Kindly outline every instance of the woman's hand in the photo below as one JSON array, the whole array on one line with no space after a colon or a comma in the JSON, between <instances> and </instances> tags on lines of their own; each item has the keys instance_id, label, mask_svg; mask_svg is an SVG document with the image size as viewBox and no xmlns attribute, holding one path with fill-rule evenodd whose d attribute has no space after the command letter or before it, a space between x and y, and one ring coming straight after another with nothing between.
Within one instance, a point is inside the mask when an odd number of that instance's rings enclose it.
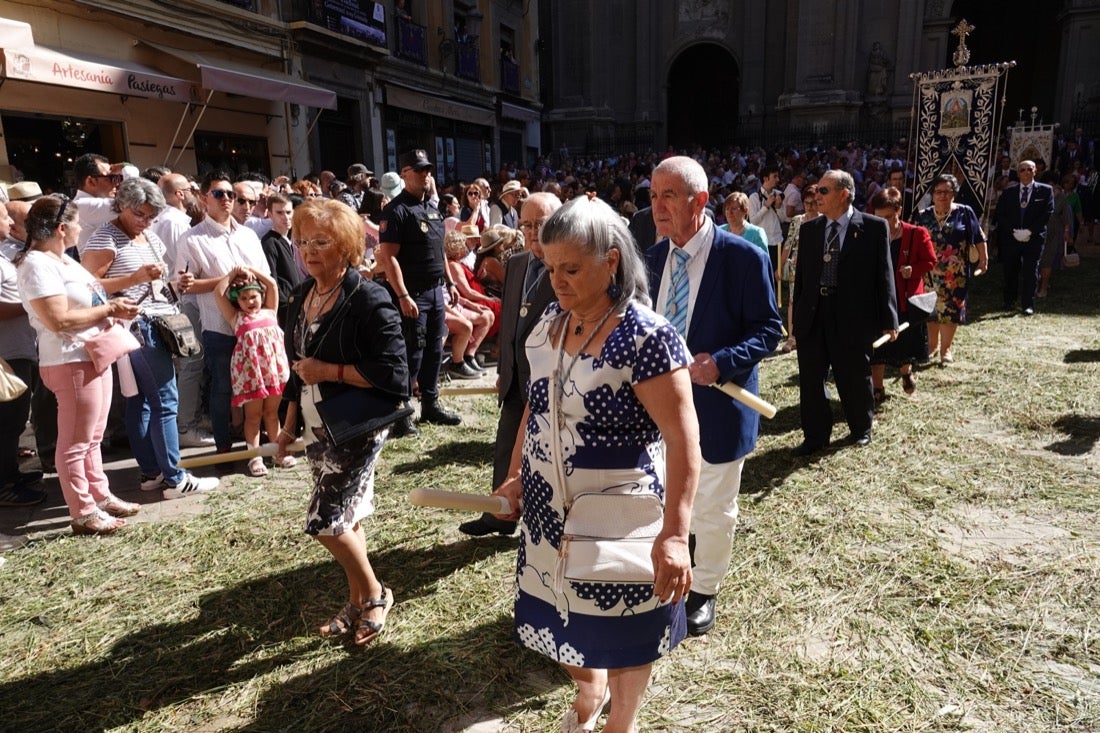
<instances>
[{"instance_id":1,"label":"woman's hand","mask_svg":"<svg viewBox=\"0 0 1100 733\"><path fill-rule=\"evenodd\" d=\"M507 515L497 514L493 516L505 521L519 521L521 513L523 491L521 482L519 476L514 476L505 480L493 493L493 495L506 497L514 511Z\"/></svg>"},{"instance_id":2,"label":"woman's hand","mask_svg":"<svg viewBox=\"0 0 1100 733\"><path fill-rule=\"evenodd\" d=\"M663 532L655 539L651 553L655 572L654 593L662 603L667 602L677 603L688 594L692 583L692 572L687 537L680 535L674 535Z\"/></svg>"},{"instance_id":3,"label":"woman's hand","mask_svg":"<svg viewBox=\"0 0 1100 733\"><path fill-rule=\"evenodd\" d=\"M899 272L900 276L904 279L909 279L912 274L912 266L906 265L899 268Z\"/></svg>"},{"instance_id":4,"label":"woman's hand","mask_svg":"<svg viewBox=\"0 0 1100 733\"><path fill-rule=\"evenodd\" d=\"M134 271L133 275L135 284L151 282L160 278L163 273L163 267L159 264L146 264Z\"/></svg>"},{"instance_id":5,"label":"woman's hand","mask_svg":"<svg viewBox=\"0 0 1100 733\"><path fill-rule=\"evenodd\" d=\"M291 369L297 374L304 384L311 385L326 381L332 381L327 378L330 372L329 363L312 357L309 357L292 363Z\"/></svg>"},{"instance_id":6,"label":"woman's hand","mask_svg":"<svg viewBox=\"0 0 1100 733\"><path fill-rule=\"evenodd\" d=\"M117 297L109 300L107 304L109 308L108 316L128 320L135 318L139 312L139 305L134 301L125 297Z\"/></svg>"}]
</instances>

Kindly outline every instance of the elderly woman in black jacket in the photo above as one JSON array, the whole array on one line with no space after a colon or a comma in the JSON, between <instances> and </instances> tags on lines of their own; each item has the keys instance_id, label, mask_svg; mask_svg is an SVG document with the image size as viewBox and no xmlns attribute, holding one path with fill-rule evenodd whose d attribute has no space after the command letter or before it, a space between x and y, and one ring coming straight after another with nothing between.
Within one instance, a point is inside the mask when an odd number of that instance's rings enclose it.
<instances>
[{"instance_id":1,"label":"elderly woman in black jacket","mask_svg":"<svg viewBox=\"0 0 1100 733\"><path fill-rule=\"evenodd\" d=\"M343 609L319 629L322 637L349 636L357 646L372 642L382 630L394 595L376 576L368 559L362 520L373 512L374 467L389 429L378 424L393 416L407 395L408 372L399 313L385 290L358 273L364 254L363 224L355 212L337 201L314 199L295 210L294 242L311 277L296 288L288 300L285 347L292 366L290 380L283 394L289 402L284 425L277 438L280 459L293 439L300 413L305 426L304 439L315 485L304 530L315 537L342 565L349 583L349 598Z\"/></svg>"}]
</instances>

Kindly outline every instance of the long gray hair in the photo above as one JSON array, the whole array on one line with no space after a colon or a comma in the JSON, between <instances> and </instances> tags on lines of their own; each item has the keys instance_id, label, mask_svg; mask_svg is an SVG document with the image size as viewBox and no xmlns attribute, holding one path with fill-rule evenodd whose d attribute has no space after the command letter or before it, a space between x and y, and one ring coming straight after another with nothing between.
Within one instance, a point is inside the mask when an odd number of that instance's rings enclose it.
<instances>
[{"instance_id":1,"label":"long gray hair","mask_svg":"<svg viewBox=\"0 0 1100 733\"><path fill-rule=\"evenodd\" d=\"M579 245L585 253L602 262L607 260L611 250L619 250L619 267L614 277L622 292L615 304L618 308L632 301L647 306L651 304L644 264L637 250L634 239L623 219L609 206L600 199L581 196L568 201L545 222L540 233L540 240L543 247L549 247L561 242L567 242Z\"/></svg>"}]
</instances>

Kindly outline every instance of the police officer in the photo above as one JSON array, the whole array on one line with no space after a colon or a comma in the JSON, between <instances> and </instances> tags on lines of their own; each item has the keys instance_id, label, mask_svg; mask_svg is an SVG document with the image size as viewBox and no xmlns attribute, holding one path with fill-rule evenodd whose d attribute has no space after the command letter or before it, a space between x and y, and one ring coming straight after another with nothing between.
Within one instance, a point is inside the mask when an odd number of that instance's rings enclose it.
<instances>
[{"instance_id":1,"label":"police officer","mask_svg":"<svg viewBox=\"0 0 1100 733\"><path fill-rule=\"evenodd\" d=\"M444 227L441 214L429 201L433 166L423 149L405 152L399 159L399 173L405 185L404 190L385 206L381 217L377 262L384 270L393 299L402 313L410 382L410 394L418 382L421 399L421 422L445 425L459 425L461 417L439 405L438 379L446 331L443 287L454 288L454 283L447 279L443 249ZM409 416L396 424L392 432L395 437L419 434L418 430Z\"/></svg>"}]
</instances>

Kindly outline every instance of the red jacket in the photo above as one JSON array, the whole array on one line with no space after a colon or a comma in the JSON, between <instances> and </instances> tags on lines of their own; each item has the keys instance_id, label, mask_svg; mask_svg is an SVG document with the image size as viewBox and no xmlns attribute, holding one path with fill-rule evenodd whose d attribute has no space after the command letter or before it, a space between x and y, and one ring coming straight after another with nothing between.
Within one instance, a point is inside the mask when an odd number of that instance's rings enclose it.
<instances>
[{"instance_id":1,"label":"red jacket","mask_svg":"<svg viewBox=\"0 0 1100 733\"><path fill-rule=\"evenodd\" d=\"M895 264L895 283L899 313L907 312L907 298L924 292L923 281L924 275L932 270L936 262L936 256L928 230L921 226L900 222L902 230L898 260ZM907 265L913 269L909 278L901 278L900 269Z\"/></svg>"}]
</instances>

